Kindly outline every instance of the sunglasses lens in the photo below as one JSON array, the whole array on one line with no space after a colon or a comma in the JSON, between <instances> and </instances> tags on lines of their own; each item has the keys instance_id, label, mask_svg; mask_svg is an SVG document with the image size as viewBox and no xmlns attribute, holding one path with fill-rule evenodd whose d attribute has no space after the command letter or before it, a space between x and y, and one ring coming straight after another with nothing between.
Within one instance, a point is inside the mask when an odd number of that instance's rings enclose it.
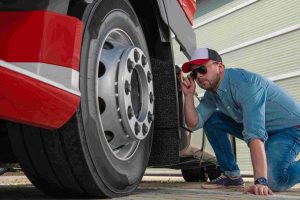
<instances>
[{"instance_id":1,"label":"sunglasses lens","mask_svg":"<svg viewBox=\"0 0 300 200\"><path fill-rule=\"evenodd\" d=\"M203 75L207 73L207 68L204 66L200 66L200 67L195 69L191 72L191 76L195 79L197 77L197 73L199 73Z\"/></svg>"},{"instance_id":2,"label":"sunglasses lens","mask_svg":"<svg viewBox=\"0 0 300 200\"><path fill-rule=\"evenodd\" d=\"M205 66L201 66L195 70L197 71L197 72L201 74L206 74L207 72L207 68Z\"/></svg>"}]
</instances>

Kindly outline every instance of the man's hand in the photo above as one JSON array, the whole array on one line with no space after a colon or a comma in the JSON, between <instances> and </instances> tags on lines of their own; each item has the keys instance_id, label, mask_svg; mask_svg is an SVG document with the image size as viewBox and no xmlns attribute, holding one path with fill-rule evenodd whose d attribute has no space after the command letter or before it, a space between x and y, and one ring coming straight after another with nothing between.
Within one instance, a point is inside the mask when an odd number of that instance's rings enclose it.
<instances>
[{"instance_id":1,"label":"man's hand","mask_svg":"<svg viewBox=\"0 0 300 200\"><path fill-rule=\"evenodd\" d=\"M185 121L187 125L190 129L192 129L197 125L198 119L198 114L195 108L194 99L195 90L196 86L194 80L189 76L186 78L183 77L183 73L181 71L181 79L180 77L181 83L181 87L185 97L184 102L184 111Z\"/></svg>"},{"instance_id":2,"label":"man's hand","mask_svg":"<svg viewBox=\"0 0 300 200\"><path fill-rule=\"evenodd\" d=\"M189 76L186 78L185 79L182 75L181 84L182 90L185 96L194 95L196 86L195 82L191 76Z\"/></svg>"},{"instance_id":3,"label":"man's hand","mask_svg":"<svg viewBox=\"0 0 300 200\"><path fill-rule=\"evenodd\" d=\"M271 189L268 186L264 185L256 184L251 186L250 186L244 190L244 193L248 193L258 195L272 195L273 193Z\"/></svg>"}]
</instances>

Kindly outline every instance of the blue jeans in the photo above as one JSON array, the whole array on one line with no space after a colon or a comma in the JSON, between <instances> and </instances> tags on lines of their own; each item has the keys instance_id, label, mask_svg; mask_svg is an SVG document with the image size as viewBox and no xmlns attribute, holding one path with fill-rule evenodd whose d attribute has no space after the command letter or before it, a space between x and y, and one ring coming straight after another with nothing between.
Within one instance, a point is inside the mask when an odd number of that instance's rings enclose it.
<instances>
[{"instance_id":1,"label":"blue jeans","mask_svg":"<svg viewBox=\"0 0 300 200\"><path fill-rule=\"evenodd\" d=\"M265 149L267 158L268 170L268 179L269 187L274 191L283 191L291 187L300 182L300 161L294 161L300 150L300 128L292 127L286 129L270 132L268 132L268 138L265 144ZM227 134L231 134L237 138L243 140L242 130L243 132L243 124L235 122L233 119L220 112L215 112L205 123L203 127L206 133L208 139L216 155L217 160L221 170L228 176L240 176L240 171L233 154L232 147Z\"/></svg>"}]
</instances>

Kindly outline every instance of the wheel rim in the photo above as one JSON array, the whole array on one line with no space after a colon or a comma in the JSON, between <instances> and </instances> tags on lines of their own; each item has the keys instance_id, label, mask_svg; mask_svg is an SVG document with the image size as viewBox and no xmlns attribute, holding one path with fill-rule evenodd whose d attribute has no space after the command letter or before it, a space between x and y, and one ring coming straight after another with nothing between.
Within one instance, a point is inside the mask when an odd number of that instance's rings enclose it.
<instances>
[{"instance_id":1,"label":"wheel rim","mask_svg":"<svg viewBox=\"0 0 300 200\"><path fill-rule=\"evenodd\" d=\"M129 159L134 153L141 141L145 139L150 133L153 120L153 112L154 102L153 83L151 69L147 58L142 50L135 46L127 33L120 29L112 29L106 36L103 43L100 44L98 60L99 66L96 75L96 87L99 117L100 124L101 124L106 138L106 142L112 152L118 159L123 160Z\"/></svg>"}]
</instances>

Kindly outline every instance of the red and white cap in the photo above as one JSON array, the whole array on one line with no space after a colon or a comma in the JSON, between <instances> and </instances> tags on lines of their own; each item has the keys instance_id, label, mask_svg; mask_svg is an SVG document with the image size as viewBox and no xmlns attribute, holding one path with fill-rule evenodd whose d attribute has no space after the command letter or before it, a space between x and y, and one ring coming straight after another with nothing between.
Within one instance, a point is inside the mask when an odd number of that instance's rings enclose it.
<instances>
[{"instance_id":1,"label":"red and white cap","mask_svg":"<svg viewBox=\"0 0 300 200\"><path fill-rule=\"evenodd\" d=\"M191 65L199 65L204 64L210 60L216 61L218 62L222 62L222 59L220 55L214 50L206 48L199 48L195 50L192 55L190 61L187 62L182 65L182 71L185 73L187 73L191 71Z\"/></svg>"}]
</instances>

